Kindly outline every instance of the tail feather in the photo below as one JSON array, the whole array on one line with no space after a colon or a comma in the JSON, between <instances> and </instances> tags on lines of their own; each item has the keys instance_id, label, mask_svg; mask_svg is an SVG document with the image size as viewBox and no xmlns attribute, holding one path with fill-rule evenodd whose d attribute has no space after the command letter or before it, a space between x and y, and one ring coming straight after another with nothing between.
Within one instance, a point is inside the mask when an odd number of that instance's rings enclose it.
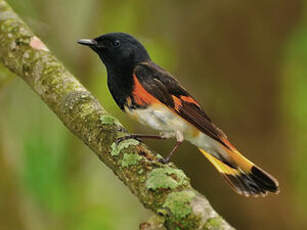
<instances>
[{"instance_id":1,"label":"tail feather","mask_svg":"<svg viewBox=\"0 0 307 230\"><path fill-rule=\"evenodd\" d=\"M252 196L256 197L260 195L263 196L267 195L268 192L278 193L279 192L277 180L263 170L256 166L251 162L244 157L237 151L234 149L229 153L231 157L235 162L235 166L231 167L230 165L226 164L212 155L208 153L203 149L199 149L203 154L216 168L223 176L226 181L232 187L234 191L242 195L248 196Z\"/></svg>"}]
</instances>

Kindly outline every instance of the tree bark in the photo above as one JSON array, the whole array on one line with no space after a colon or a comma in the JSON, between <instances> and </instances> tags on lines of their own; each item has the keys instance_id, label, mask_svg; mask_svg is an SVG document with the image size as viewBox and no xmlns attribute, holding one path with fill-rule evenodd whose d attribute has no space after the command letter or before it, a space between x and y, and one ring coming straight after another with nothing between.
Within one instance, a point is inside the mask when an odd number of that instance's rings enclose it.
<instances>
[{"instance_id":1,"label":"tree bark","mask_svg":"<svg viewBox=\"0 0 307 230\"><path fill-rule=\"evenodd\" d=\"M136 140L126 140L119 144L115 142L117 138L128 134L118 120L108 114L90 92L85 89L65 68L51 53L45 45L35 36L24 22L18 17L4 0L0 0L0 61L10 70L15 73L25 81L41 98L58 117L64 125L94 151L101 161L105 163L131 191L145 207L151 210L157 215L147 222L140 225L140 229L233 229L224 219L215 212L205 197L192 188L188 177L172 163L165 165L158 162L160 156L151 152L144 144Z\"/></svg>"}]
</instances>

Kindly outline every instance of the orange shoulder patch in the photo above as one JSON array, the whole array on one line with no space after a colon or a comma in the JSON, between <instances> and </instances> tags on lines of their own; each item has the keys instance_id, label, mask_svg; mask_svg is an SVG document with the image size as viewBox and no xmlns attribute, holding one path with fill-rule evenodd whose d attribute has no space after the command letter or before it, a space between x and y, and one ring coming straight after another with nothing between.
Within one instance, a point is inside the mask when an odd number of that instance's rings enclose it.
<instances>
[{"instance_id":1,"label":"orange shoulder patch","mask_svg":"<svg viewBox=\"0 0 307 230\"><path fill-rule=\"evenodd\" d=\"M133 98L135 103L142 106L148 105L154 103L156 103L158 100L156 98L146 91L137 78L135 74L133 75L134 83L134 88L132 94Z\"/></svg>"}]
</instances>

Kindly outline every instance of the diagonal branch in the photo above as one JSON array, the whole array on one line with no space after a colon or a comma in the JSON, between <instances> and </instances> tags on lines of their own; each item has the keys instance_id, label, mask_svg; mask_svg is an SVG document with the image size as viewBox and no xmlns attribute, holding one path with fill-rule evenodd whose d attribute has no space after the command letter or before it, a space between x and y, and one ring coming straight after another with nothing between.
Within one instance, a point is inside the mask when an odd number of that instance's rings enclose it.
<instances>
[{"instance_id":1,"label":"diagonal branch","mask_svg":"<svg viewBox=\"0 0 307 230\"><path fill-rule=\"evenodd\" d=\"M212 208L206 198L191 187L189 180L182 170L178 169L172 164L164 165L158 162L159 155L154 154L143 144L135 140L125 140L118 145L114 142L119 136L128 135L122 125L105 111L99 103L65 68L50 52L47 48L31 31L25 24L12 10L4 0L0 0L0 60L6 67L19 76L35 91L70 131L77 136L95 152L101 161L111 168L121 181L126 184L134 195L138 197L142 204L159 216L154 218L140 226L141 229L233 229ZM159 224L153 219L159 219Z\"/></svg>"}]
</instances>

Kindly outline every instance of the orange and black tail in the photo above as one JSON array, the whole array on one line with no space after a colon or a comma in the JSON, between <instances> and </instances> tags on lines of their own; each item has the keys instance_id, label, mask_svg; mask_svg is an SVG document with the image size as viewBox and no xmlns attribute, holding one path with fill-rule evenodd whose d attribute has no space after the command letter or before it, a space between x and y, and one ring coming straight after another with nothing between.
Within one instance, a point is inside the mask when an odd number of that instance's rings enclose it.
<instances>
[{"instance_id":1,"label":"orange and black tail","mask_svg":"<svg viewBox=\"0 0 307 230\"><path fill-rule=\"evenodd\" d=\"M248 197L249 196L257 197L258 196L265 196L268 192L279 193L278 181L273 177L255 165L243 156L235 149L227 151L233 160L233 164L228 164L218 159L214 156L208 153L204 149L199 149L202 153L215 167L223 176L228 183L230 184L234 191L240 194Z\"/></svg>"}]
</instances>

